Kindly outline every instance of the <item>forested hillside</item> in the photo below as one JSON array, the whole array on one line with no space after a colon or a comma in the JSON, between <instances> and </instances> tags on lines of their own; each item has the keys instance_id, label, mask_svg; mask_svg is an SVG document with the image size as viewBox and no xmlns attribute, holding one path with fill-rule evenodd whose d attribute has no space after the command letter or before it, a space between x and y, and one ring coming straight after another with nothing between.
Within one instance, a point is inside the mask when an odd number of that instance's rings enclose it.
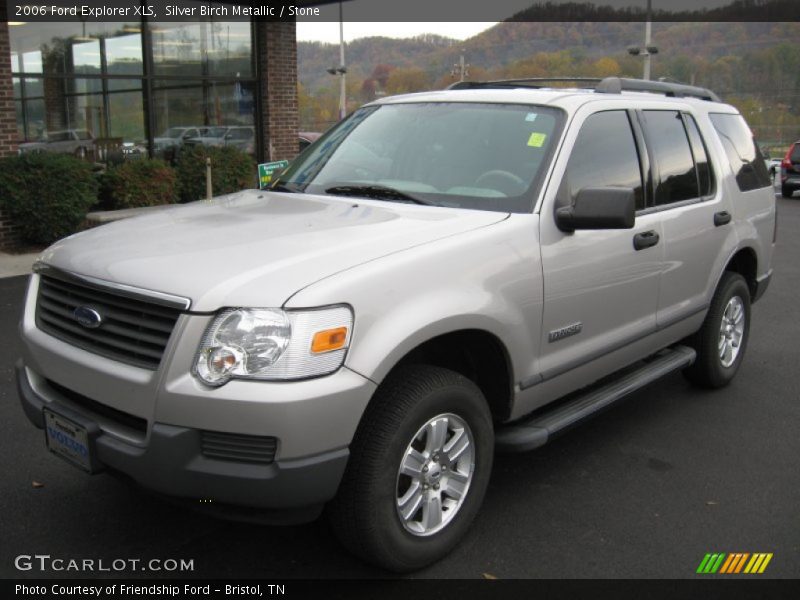
<instances>
[{"instance_id":1,"label":"forested hillside","mask_svg":"<svg viewBox=\"0 0 800 600\"><path fill-rule=\"evenodd\" d=\"M468 79L570 76L601 76L613 75L641 77L643 59L627 54L627 46L643 44L644 24L639 22L506 22L460 43L435 33L410 39L365 38L349 43L346 49L348 111L380 95L444 88L457 79L452 74L462 52L468 65ZM796 23L658 23L653 23L653 43L660 51L652 60L652 75L711 88L741 109L763 143L777 147L800 137L800 25ZM325 70L338 64L338 44L299 42L298 53L302 130L323 130L336 119L338 103L338 80Z\"/></svg>"}]
</instances>

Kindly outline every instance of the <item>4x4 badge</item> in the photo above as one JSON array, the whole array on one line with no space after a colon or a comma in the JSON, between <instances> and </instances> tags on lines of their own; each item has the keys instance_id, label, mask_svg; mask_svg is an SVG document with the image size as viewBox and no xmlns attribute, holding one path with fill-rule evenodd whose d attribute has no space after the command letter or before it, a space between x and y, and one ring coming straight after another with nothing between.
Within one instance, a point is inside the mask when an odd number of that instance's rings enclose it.
<instances>
[{"instance_id":1,"label":"4x4 badge","mask_svg":"<svg viewBox=\"0 0 800 600\"><path fill-rule=\"evenodd\" d=\"M73 312L73 317L78 323L84 327L93 329L99 327L102 323L103 320L101 315L95 310L89 307L83 306L79 306Z\"/></svg>"}]
</instances>

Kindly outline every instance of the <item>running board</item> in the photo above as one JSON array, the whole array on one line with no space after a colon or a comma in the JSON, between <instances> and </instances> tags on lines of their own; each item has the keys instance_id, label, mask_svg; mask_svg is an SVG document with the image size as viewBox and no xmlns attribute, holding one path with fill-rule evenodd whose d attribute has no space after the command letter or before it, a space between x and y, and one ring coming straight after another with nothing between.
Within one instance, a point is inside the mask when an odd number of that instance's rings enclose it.
<instances>
[{"instance_id":1,"label":"running board","mask_svg":"<svg viewBox=\"0 0 800 600\"><path fill-rule=\"evenodd\" d=\"M525 421L499 429L496 433L496 449L501 452L524 452L544 445L555 434L569 428L607 408L632 393L657 380L670 372L690 366L695 360L696 352L687 346L676 346L658 353L653 359L632 371L627 371L618 378L594 388L588 388L586 392L567 402Z\"/></svg>"}]
</instances>

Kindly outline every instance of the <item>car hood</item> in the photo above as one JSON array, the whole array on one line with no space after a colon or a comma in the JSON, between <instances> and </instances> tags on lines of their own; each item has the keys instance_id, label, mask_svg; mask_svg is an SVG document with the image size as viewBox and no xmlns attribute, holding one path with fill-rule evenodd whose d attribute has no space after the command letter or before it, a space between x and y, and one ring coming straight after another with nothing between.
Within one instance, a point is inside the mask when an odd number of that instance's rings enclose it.
<instances>
[{"instance_id":1,"label":"car hood","mask_svg":"<svg viewBox=\"0 0 800 600\"><path fill-rule=\"evenodd\" d=\"M279 306L300 289L330 275L389 254L505 220L506 213L412 205L359 199L250 190L207 201L200 201L109 224L70 236L46 249L41 258L44 263L81 275L190 298L192 311L212 311L225 306Z\"/></svg>"}]
</instances>

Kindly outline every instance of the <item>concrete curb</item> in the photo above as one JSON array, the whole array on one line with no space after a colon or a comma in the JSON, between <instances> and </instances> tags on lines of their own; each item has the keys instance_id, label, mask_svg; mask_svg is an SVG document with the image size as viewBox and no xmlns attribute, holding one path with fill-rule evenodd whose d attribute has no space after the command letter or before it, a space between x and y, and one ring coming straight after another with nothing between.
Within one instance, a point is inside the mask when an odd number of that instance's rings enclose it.
<instances>
[{"instance_id":1,"label":"concrete curb","mask_svg":"<svg viewBox=\"0 0 800 600\"><path fill-rule=\"evenodd\" d=\"M33 263L39 257L40 253L17 254L9 254L0 252L0 278L4 278L30 274Z\"/></svg>"}]
</instances>

